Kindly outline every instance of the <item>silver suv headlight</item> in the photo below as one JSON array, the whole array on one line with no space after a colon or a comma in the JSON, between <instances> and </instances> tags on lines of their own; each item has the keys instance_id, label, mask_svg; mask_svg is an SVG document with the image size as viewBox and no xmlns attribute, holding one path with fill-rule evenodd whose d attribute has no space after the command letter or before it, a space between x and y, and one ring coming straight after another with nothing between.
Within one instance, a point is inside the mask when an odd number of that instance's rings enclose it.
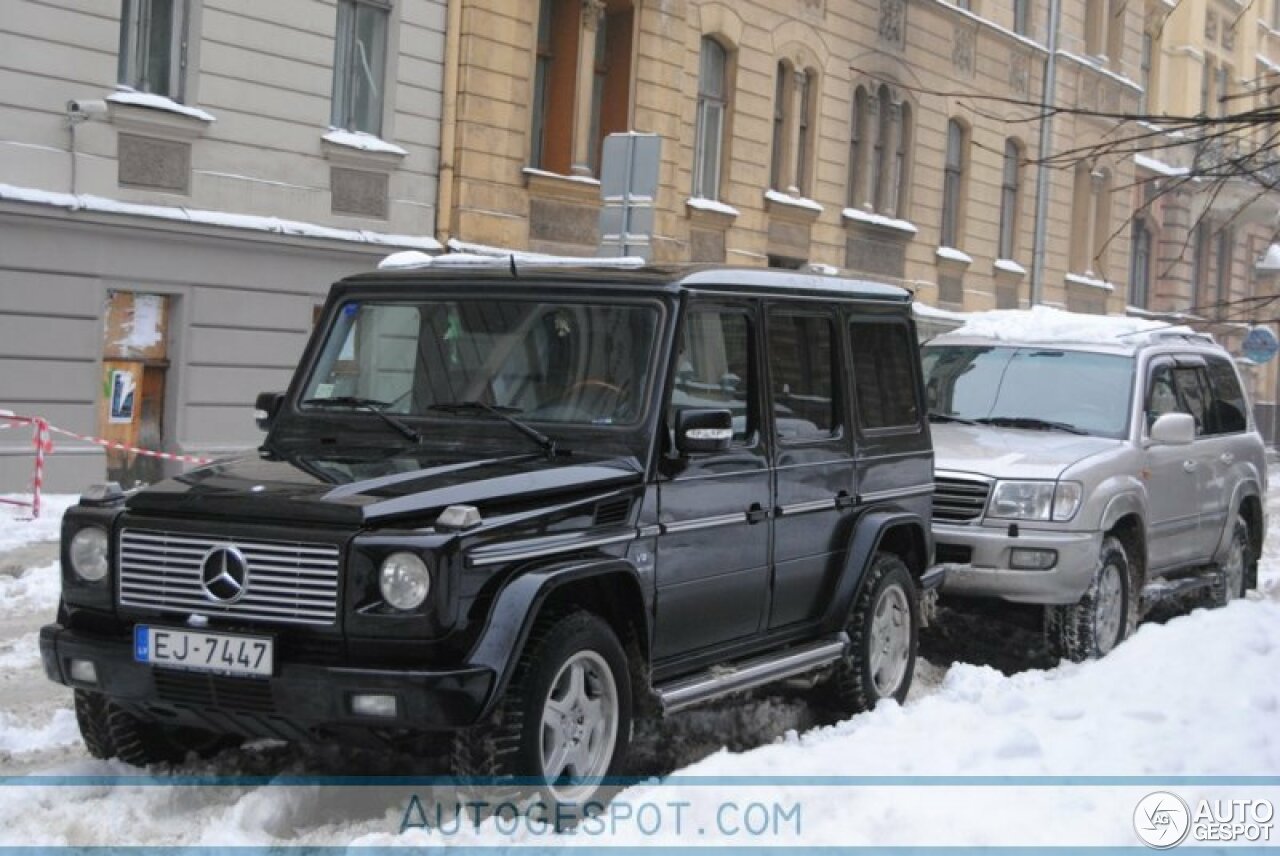
<instances>
[{"instance_id":1,"label":"silver suv headlight","mask_svg":"<svg viewBox=\"0 0 1280 856\"><path fill-rule=\"evenodd\" d=\"M407 552L396 552L382 562L379 574L379 584L382 595L386 602L397 609L408 611L417 608L425 600L430 589L430 572L425 562L417 555Z\"/></svg>"},{"instance_id":2,"label":"silver suv headlight","mask_svg":"<svg viewBox=\"0 0 1280 856\"><path fill-rule=\"evenodd\" d=\"M1066 521L1074 517L1081 503L1083 491L1079 482L1011 481L1002 480L997 482L991 496L988 514L992 518L1037 521Z\"/></svg>"},{"instance_id":3,"label":"silver suv headlight","mask_svg":"<svg viewBox=\"0 0 1280 856\"><path fill-rule=\"evenodd\" d=\"M82 579L88 582L98 582L107 575L109 568L109 539L106 531L95 526L86 526L75 533L70 542L69 553L72 570Z\"/></svg>"}]
</instances>

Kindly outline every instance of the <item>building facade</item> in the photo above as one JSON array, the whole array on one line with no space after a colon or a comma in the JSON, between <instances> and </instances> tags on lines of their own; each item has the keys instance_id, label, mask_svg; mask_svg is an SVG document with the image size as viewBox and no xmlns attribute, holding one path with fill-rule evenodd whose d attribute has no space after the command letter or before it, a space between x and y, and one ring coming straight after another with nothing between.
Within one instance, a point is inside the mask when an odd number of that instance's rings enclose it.
<instances>
[{"instance_id":1,"label":"building facade","mask_svg":"<svg viewBox=\"0 0 1280 856\"><path fill-rule=\"evenodd\" d=\"M252 446L260 437L251 420L254 392L284 387L329 284L344 275L370 269L392 248L434 249L447 4L442 0L8 0L0 18L0 408L45 418L60 428L149 448L204 456ZM145 460L58 436L46 482L52 489L73 490L101 477L104 467L126 482L154 477L156 468ZM0 492L23 490L31 480L31 444L24 431L0 432Z\"/></svg>"},{"instance_id":2,"label":"building facade","mask_svg":"<svg viewBox=\"0 0 1280 856\"><path fill-rule=\"evenodd\" d=\"M694 0L553 0L516 4L493 0L460 0L456 113L447 138L442 232L463 242L592 255L598 243L600 140L613 131L655 132L663 141L652 253L657 260L830 266L905 283L929 304L965 310L1026 305L1030 296L1041 103L1048 60L1048 0L1022 0L1009 6L986 0L805 0L801 2ZM1133 159L1117 156L1046 170L1050 190L1040 299L1082 311L1123 311L1128 249ZM1143 96L1137 78L1143 17L1136 5L1120 3L1105 16L1106 31L1093 32L1083 0L1067 0L1059 24L1054 102L1087 111L1054 116L1050 156L1102 142L1117 121L1088 114L1134 111Z\"/></svg>"}]
</instances>

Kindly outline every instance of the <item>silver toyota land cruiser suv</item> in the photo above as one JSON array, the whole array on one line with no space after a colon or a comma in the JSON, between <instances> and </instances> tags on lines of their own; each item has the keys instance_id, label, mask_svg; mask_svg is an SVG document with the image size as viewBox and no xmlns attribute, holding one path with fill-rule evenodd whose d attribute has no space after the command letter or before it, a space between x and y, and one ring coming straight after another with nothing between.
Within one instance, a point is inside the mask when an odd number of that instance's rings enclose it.
<instances>
[{"instance_id":1,"label":"silver toyota land cruiser suv","mask_svg":"<svg viewBox=\"0 0 1280 856\"><path fill-rule=\"evenodd\" d=\"M934 338L923 348L923 365L936 454L936 488L932 522L937 562L948 569L942 596L958 595L1044 605L1046 639L1051 655L1077 661L1104 655L1129 634L1156 601L1201 589L1220 605L1254 587L1265 527L1266 464L1264 447L1231 357L1208 336L1178 331L1146 331L1106 341L1024 341L966 335L963 329Z\"/></svg>"}]
</instances>

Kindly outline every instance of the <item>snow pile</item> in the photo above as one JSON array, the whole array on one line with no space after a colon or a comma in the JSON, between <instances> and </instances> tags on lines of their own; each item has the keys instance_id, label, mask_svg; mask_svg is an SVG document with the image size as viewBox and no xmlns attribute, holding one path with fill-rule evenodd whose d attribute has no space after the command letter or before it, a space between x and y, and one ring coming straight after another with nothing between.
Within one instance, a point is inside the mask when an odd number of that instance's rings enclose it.
<instances>
[{"instance_id":1,"label":"snow pile","mask_svg":"<svg viewBox=\"0 0 1280 856\"><path fill-rule=\"evenodd\" d=\"M56 562L50 565L28 569L19 576L0 576L0 615L14 615L44 612L51 614L57 605L60 594L60 565Z\"/></svg>"},{"instance_id":2,"label":"snow pile","mask_svg":"<svg viewBox=\"0 0 1280 856\"><path fill-rule=\"evenodd\" d=\"M60 535L61 519L64 512L78 501L78 496L62 494L44 494L41 498L42 506L41 517L31 520L31 509L6 503L0 503L0 553L34 543L58 541ZM30 494L5 494L2 498L23 502L31 502Z\"/></svg>"},{"instance_id":3,"label":"snow pile","mask_svg":"<svg viewBox=\"0 0 1280 856\"><path fill-rule=\"evenodd\" d=\"M1175 334L1197 335L1191 328L1128 316L1081 314L1039 305L1026 310L995 310L967 314L965 325L954 331L954 335L960 335L1014 342L1071 342L1105 344L1134 344L1142 334L1156 332Z\"/></svg>"},{"instance_id":4,"label":"snow pile","mask_svg":"<svg viewBox=\"0 0 1280 856\"><path fill-rule=\"evenodd\" d=\"M16 638L0 641L0 672L11 672L23 669L32 669L40 666L40 659L38 643L38 632L32 632Z\"/></svg>"},{"instance_id":5,"label":"snow pile","mask_svg":"<svg viewBox=\"0 0 1280 856\"><path fill-rule=\"evenodd\" d=\"M49 721L36 725L27 725L16 722L10 715L0 711L0 753L8 753L16 755L42 751L52 747L68 745L79 742L80 737L74 713L68 708L58 708Z\"/></svg>"}]
</instances>

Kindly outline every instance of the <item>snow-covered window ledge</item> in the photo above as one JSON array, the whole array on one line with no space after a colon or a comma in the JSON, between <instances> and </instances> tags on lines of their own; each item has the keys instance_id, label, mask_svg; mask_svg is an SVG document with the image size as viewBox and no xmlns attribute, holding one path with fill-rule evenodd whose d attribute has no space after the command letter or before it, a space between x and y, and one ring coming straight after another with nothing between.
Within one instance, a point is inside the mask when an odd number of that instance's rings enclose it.
<instances>
[{"instance_id":1,"label":"snow-covered window ledge","mask_svg":"<svg viewBox=\"0 0 1280 856\"><path fill-rule=\"evenodd\" d=\"M408 153L405 149L371 134L334 128L330 129L320 137L325 158L342 165L386 171L390 171L398 168Z\"/></svg>"},{"instance_id":2,"label":"snow-covered window ledge","mask_svg":"<svg viewBox=\"0 0 1280 856\"><path fill-rule=\"evenodd\" d=\"M600 183L598 179L589 176L567 175L525 166L522 171L527 189L534 196L555 198L578 203L600 203Z\"/></svg>"},{"instance_id":3,"label":"snow-covered window ledge","mask_svg":"<svg viewBox=\"0 0 1280 856\"><path fill-rule=\"evenodd\" d=\"M685 201L690 220L697 226L707 228L729 229L741 213L736 208L720 201L701 197L691 197Z\"/></svg>"},{"instance_id":4,"label":"snow-covered window ledge","mask_svg":"<svg viewBox=\"0 0 1280 856\"><path fill-rule=\"evenodd\" d=\"M999 258L993 262L993 274L997 280L1018 282L1025 278L1027 274L1026 268L1016 261L1011 259Z\"/></svg>"},{"instance_id":5,"label":"snow-covered window ledge","mask_svg":"<svg viewBox=\"0 0 1280 856\"><path fill-rule=\"evenodd\" d=\"M178 140L191 140L202 136L217 119L213 115L201 109L182 104L163 96L135 91L126 87L121 87L117 91L106 97L108 121L123 131Z\"/></svg>"},{"instance_id":6,"label":"snow-covered window ledge","mask_svg":"<svg viewBox=\"0 0 1280 856\"><path fill-rule=\"evenodd\" d=\"M946 273L957 274L965 272L973 262L972 257L955 247L942 246L937 248L935 256L938 268Z\"/></svg>"},{"instance_id":7,"label":"snow-covered window ledge","mask_svg":"<svg viewBox=\"0 0 1280 856\"><path fill-rule=\"evenodd\" d=\"M847 227L872 227L883 230L888 234L896 236L902 239L909 239L918 234L918 228L909 221L851 207L843 209L842 217Z\"/></svg>"},{"instance_id":8,"label":"snow-covered window ledge","mask_svg":"<svg viewBox=\"0 0 1280 856\"><path fill-rule=\"evenodd\" d=\"M1090 272L1083 274L1068 273L1064 277L1065 283L1069 286L1077 286L1111 293L1115 291L1115 286L1111 283L1096 277Z\"/></svg>"},{"instance_id":9,"label":"snow-covered window ledge","mask_svg":"<svg viewBox=\"0 0 1280 856\"><path fill-rule=\"evenodd\" d=\"M764 192L767 212L771 215L779 214L789 218L811 223L817 219L824 209L822 205L813 200L805 197L770 189Z\"/></svg>"}]
</instances>

